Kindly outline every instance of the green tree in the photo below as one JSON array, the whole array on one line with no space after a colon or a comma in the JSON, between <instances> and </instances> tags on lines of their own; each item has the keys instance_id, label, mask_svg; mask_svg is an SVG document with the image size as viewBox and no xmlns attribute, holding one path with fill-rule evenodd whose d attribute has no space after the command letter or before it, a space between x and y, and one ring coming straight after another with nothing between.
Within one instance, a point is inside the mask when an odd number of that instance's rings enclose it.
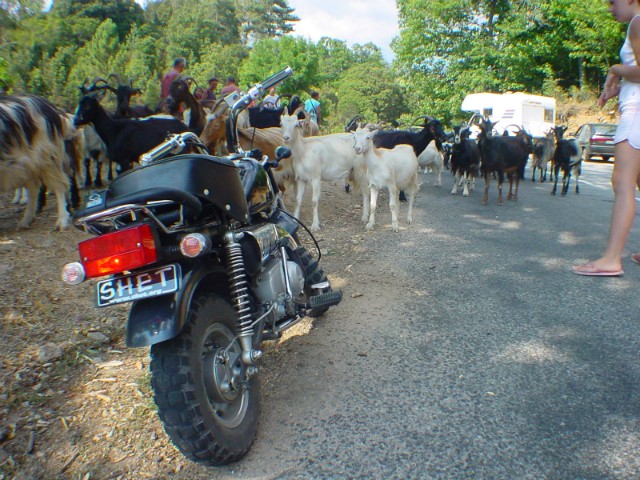
<instances>
[{"instance_id":1,"label":"green tree","mask_svg":"<svg viewBox=\"0 0 640 480\"><path fill-rule=\"evenodd\" d=\"M372 61L372 62L356 64L344 72L336 86L336 94L338 101L336 108L336 121L342 125L356 115L363 115L368 122L379 123L385 123L397 125L396 120L409 111L401 88L397 85L391 69L383 63Z\"/></svg>"},{"instance_id":2,"label":"green tree","mask_svg":"<svg viewBox=\"0 0 640 480\"><path fill-rule=\"evenodd\" d=\"M504 92L510 90L521 90L540 94L545 87L555 82L565 89L573 85L580 86L586 78L597 83L608 57L601 46L612 40L619 28L605 10L603 2L586 3L575 0L510 1L504 0L399 0L401 33L394 46L397 55L396 66L400 76L406 81L416 112L437 114L447 120L462 116L459 106L465 94L482 91Z\"/></svg>"},{"instance_id":3,"label":"green tree","mask_svg":"<svg viewBox=\"0 0 640 480\"><path fill-rule=\"evenodd\" d=\"M110 20L105 20L99 27L92 39L77 51L75 64L70 70L67 80L68 83L74 87L82 85L87 78L92 79L98 76L104 76L115 71L113 61L117 56L120 45L117 28L114 22Z\"/></svg>"},{"instance_id":4,"label":"green tree","mask_svg":"<svg viewBox=\"0 0 640 480\"><path fill-rule=\"evenodd\" d=\"M259 82L274 73L289 65L293 69L294 75L285 81L281 87L281 91L286 91L292 93L300 93L309 89L316 85L319 79L318 72L318 56L315 44L300 37L285 36L275 39L263 39L256 42L249 56L240 67L238 73L242 82L251 83Z\"/></svg>"},{"instance_id":5,"label":"green tree","mask_svg":"<svg viewBox=\"0 0 640 480\"><path fill-rule=\"evenodd\" d=\"M252 44L257 40L265 38L269 38L280 37L293 31L293 22L301 20L293 13L294 9L290 7L287 0L236 0L236 5L243 43L248 44Z\"/></svg>"},{"instance_id":6,"label":"green tree","mask_svg":"<svg viewBox=\"0 0 640 480\"><path fill-rule=\"evenodd\" d=\"M90 19L94 19L97 25L108 19L114 22L117 27L118 37L123 40L132 26L142 23L144 19L142 8L133 0L55 0L50 11L54 15L72 22L77 18Z\"/></svg>"}]
</instances>

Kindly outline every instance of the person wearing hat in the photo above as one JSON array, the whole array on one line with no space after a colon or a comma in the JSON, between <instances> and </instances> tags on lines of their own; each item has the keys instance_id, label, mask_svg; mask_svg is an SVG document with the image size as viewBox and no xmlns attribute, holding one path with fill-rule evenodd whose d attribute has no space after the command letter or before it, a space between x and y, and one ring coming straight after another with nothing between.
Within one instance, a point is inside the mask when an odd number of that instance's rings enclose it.
<instances>
[{"instance_id":1,"label":"person wearing hat","mask_svg":"<svg viewBox=\"0 0 640 480\"><path fill-rule=\"evenodd\" d=\"M208 81L208 88L205 90L203 99L206 100L211 100L215 101L216 100L216 96L215 92L218 86L219 80L215 77L211 77Z\"/></svg>"}]
</instances>

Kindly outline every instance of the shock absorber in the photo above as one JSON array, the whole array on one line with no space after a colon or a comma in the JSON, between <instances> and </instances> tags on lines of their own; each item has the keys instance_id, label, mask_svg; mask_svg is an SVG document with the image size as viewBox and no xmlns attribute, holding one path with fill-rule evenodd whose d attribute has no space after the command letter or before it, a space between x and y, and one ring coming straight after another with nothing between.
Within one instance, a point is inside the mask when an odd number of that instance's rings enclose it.
<instances>
[{"instance_id":1,"label":"shock absorber","mask_svg":"<svg viewBox=\"0 0 640 480\"><path fill-rule=\"evenodd\" d=\"M245 267L241 247L238 241L242 239L244 233L228 232L225 235L225 252L231 299L232 303L237 315L237 333L242 350L242 360L245 365L253 365L262 355L262 351L253 349L253 336L252 319L249 295L247 283Z\"/></svg>"}]
</instances>

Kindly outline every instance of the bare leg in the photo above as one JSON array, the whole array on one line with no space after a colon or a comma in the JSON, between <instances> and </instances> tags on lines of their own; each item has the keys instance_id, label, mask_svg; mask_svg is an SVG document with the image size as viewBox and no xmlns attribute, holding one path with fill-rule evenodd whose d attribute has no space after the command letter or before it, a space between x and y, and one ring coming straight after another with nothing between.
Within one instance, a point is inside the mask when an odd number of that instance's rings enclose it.
<instances>
[{"instance_id":1,"label":"bare leg","mask_svg":"<svg viewBox=\"0 0 640 480\"><path fill-rule=\"evenodd\" d=\"M589 263L585 266L593 266L606 271L616 271L621 269L621 257L635 216L636 208L635 192L636 186L640 184L640 151L630 146L628 142L624 141L615 145L615 162L612 180L615 196L610 228L608 243L604 253L599 259Z\"/></svg>"}]
</instances>

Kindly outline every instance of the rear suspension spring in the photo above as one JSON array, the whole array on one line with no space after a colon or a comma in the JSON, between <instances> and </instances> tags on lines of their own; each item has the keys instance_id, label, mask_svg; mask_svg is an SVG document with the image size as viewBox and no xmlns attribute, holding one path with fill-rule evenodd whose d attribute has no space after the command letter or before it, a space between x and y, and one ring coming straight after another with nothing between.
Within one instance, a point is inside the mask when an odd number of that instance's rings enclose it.
<instances>
[{"instance_id":1,"label":"rear suspension spring","mask_svg":"<svg viewBox=\"0 0 640 480\"><path fill-rule=\"evenodd\" d=\"M226 259L230 290L232 304L237 314L237 333L239 337L244 337L252 335L252 320L247 282L245 268L240 244L237 241L237 234L233 232L228 232L225 236L226 243L225 246Z\"/></svg>"}]
</instances>

